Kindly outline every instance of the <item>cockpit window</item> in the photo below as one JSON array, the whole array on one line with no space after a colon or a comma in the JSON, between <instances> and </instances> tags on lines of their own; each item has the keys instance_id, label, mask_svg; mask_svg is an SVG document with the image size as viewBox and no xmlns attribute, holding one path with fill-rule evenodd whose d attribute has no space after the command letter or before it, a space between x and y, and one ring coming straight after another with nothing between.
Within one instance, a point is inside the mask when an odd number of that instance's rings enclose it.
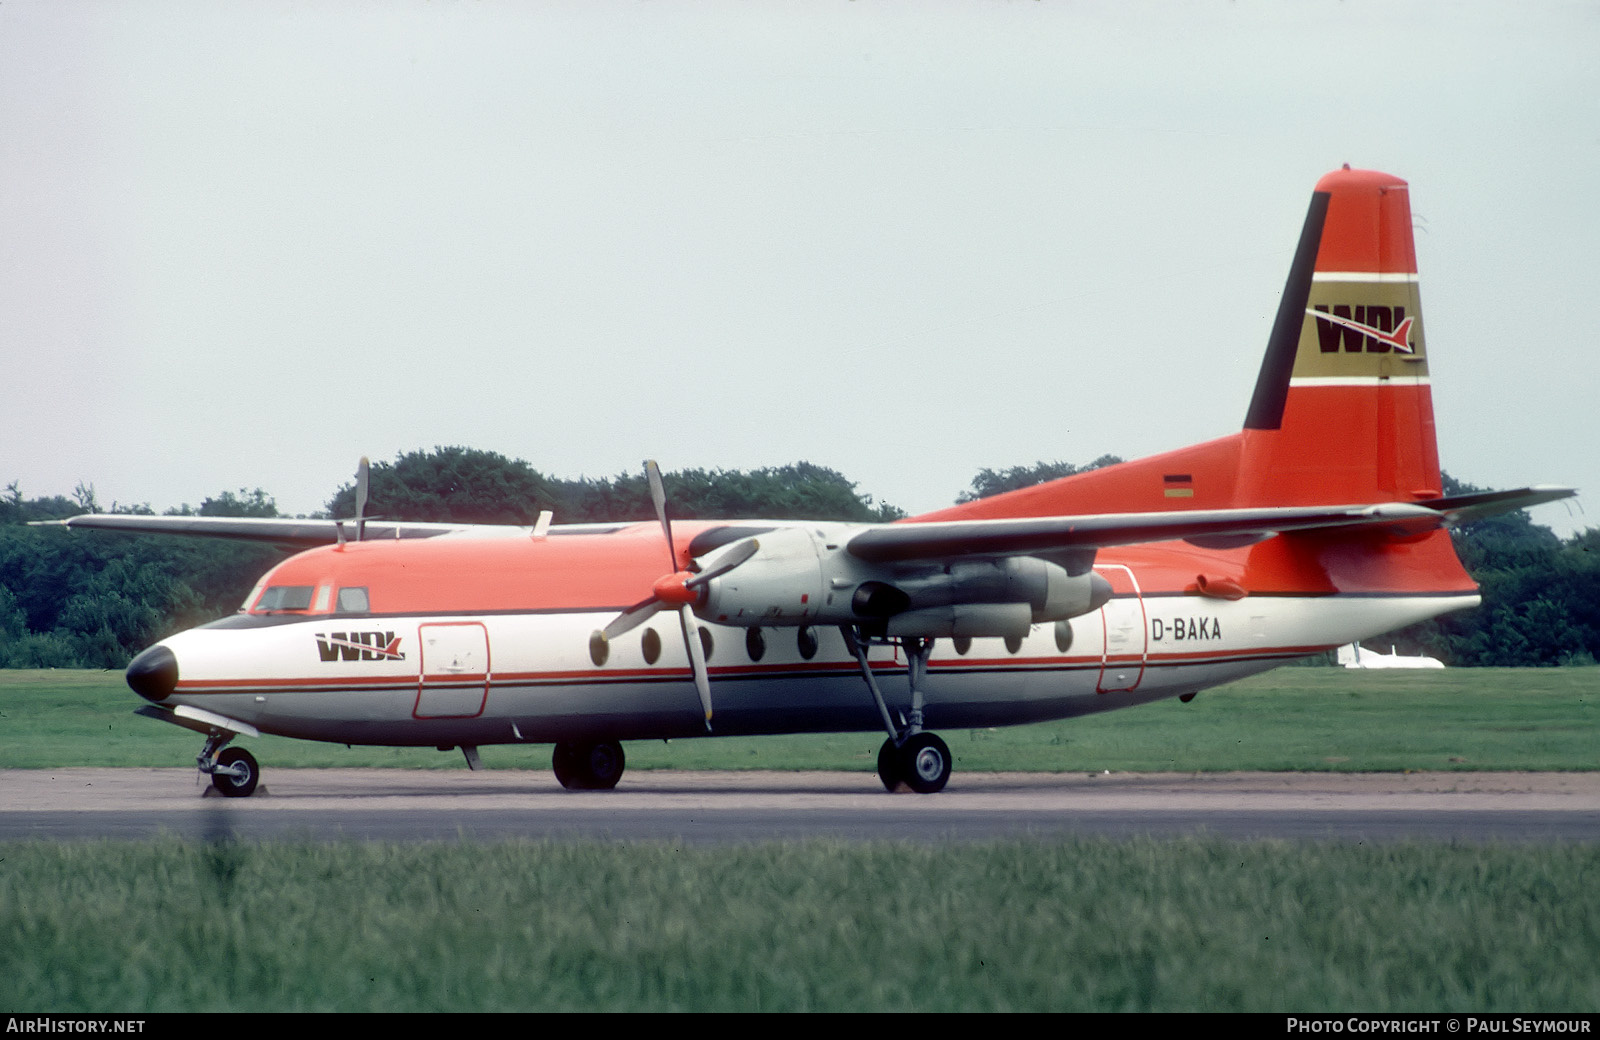
<instances>
[{"instance_id":1,"label":"cockpit window","mask_svg":"<svg viewBox=\"0 0 1600 1040\"><path fill-rule=\"evenodd\" d=\"M258 613L280 611L303 611L310 608L314 586L268 586L254 605L253 612Z\"/></svg>"},{"instance_id":2,"label":"cockpit window","mask_svg":"<svg viewBox=\"0 0 1600 1040\"><path fill-rule=\"evenodd\" d=\"M366 613L370 611L368 592L367 587L345 587L339 589L337 603L337 612L342 613Z\"/></svg>"}]
</instances>

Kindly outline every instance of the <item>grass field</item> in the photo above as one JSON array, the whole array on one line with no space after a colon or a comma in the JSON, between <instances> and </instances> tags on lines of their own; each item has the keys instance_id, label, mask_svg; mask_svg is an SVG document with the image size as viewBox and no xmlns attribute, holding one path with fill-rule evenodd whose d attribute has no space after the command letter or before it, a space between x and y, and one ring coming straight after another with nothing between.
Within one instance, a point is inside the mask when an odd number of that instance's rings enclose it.
<instances>
[{"instance_id":1,"label":"grass field","mask_svg":"<svg viewBox=\"0 0 1600 1040\"><path fill-rule=\"evenodd\" d=\"M1546 669L1459 669L1423 672L1369 672L1331 668L1286 668L1201 694L1188 705L1174 700L1073 720L1001 729L944 731L958 771L1477 770L1587 770L1600 768L1600 667ZM57 768L69 765L160 767L190 764L203 741L190 731L131 714L142 703L115 672L0 670L0 768ZM633 742L626 746L630 769L874 769L881 733ZM350 748L270 737L244 741L265 768L352 766L464 768L462 755L426 749ZM492 746L481 749L487 767L541 767L549 763L549 747Z\"/></svg>"},{"instance_id":2,"label":"grass field","mask_svg":"<svg viewBox=\"0 0 1600 1040\"><path fill-rule=\"evenodd\" d=\"M1580 1011L1600 1010L1600 851L1589 845L1341 844L1191 840L1079 840L946 845L814 842L718 847L572 842L290 844L154 842L0 843L0 1009L26 1011L509 1010ZM1290 668L1199 696L1086 719L1003 730L945 732L962 770L1374 770L1593 769L1600 754L1600 668L1398 674ZM72 765L188 766L199 737L131 714L138 702L115 673L0 672L0 768ZM872 768L879 737L869 734L629 744L630 768ZM266 738L248 742L266 767L387 765L462 768L461 756L426 750L359 749ZM489 767L544 764L548 748L484 748Z\"/></svg>"},{"instance_id":3,"label":"grass field","mask_svg":"<svg viewBox=\"0 0 1600 1040\"><path fill-rule=\"evenodd\" d=\"M1593 1011L1600 1006L1600 925L1595 852L1588 847L1488 848L1132 840L938 846L817 842L708 848L580 843L225 845L71 843L0 845L0 1008L18 1011L574 1010L1067 1011Z\"/></svg>"}]
</instances>

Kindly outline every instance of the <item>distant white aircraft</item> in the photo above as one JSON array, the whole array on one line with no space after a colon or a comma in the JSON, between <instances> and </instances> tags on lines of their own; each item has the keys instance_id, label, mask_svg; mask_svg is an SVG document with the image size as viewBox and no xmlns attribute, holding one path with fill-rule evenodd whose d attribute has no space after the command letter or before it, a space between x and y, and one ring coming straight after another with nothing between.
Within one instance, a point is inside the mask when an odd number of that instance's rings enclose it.
<instances>
[{"instance_id":1,"label":"distant white aircraft","mask_svg":"<svg viewBox=\"0 0 1600 1040\"><path fill-rule=\"evenodd\" d=\"M1383 669L1404 668L1441 669L1446 666L1437 659L1425 656L1402 656L1392 646L1389 654L1363 649L1357 641L1339 647L1337 656L1340 664L1347 668L1360 669Z\"/></svg>"}]
</instances>

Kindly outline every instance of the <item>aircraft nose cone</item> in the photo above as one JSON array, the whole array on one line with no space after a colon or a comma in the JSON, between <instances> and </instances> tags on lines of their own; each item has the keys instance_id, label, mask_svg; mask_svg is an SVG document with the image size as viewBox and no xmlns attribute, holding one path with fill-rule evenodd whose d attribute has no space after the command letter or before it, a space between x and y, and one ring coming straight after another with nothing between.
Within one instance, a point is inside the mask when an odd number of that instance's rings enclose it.
<instances>
[{"instance_id":1,"label":"aircraft nose cone","mask_svg":"<svg viewBox=\"0 0 1600 1040\"><path fill-rule=\"evenodd\" d=\"M162 701L174 691L179 673L177 660L172 651L165 646L157 645L144 650L131 661L125 672L127 684L139 695L153 702Z\"/></svg>"}]
</instances>

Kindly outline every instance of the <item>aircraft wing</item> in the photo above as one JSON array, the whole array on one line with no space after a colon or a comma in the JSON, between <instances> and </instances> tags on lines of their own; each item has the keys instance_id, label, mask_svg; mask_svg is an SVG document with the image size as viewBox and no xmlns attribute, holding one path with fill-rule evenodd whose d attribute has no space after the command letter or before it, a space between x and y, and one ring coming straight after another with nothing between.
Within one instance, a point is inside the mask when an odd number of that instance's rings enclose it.
<instances>
[{"instance_id":1,"label":"aircraft wing","mask_svg":"<svg viewBox=\"0 0 1600 1040\"><path fill-rule=\"evenodd\" d=\"M339 540L338 526L343 523L346 540L355 538L357 524L352 520L343 521L283 518L250 518L140 515L136 514L85 514L58 520L32 522L31 526L61 526L133 533L152 533L264 542L303 548L334 543ZM363 536L366 540L428 537L475 529L474 524L420 523L367 520ZM512 527L508 531L522 532L527 529Z\"/></svg>"},{"instance_id":2,"label":"aircraft wing","mask_svg":"<svg viewBox=\"0 0 1600 1040\"><path fill-rule=\"evenodd\" d=\"M1324 507L1276 507L894 524L869 528L851 538L846 547L853 556L873 563L948 557L1019 555L1183 539L1209 547L1239 546L1287 532L1387 524L1398 533L1414 533L1442 526L1453 526L1575 495L1574 489L1542 485L1508 491L1482 492L1411 503ZM58 520L34 521L31 525L234 539L306 548L338 542L341 523L348 541L356 536L355 520L87 514ZM524 537L541 532L538 527L373 520L365 520L363 540L438 537ZM545 529L552 535L606 532L630 525L624 522L559 525Z\"/></svg>"},{"instance_id":3,"label":"aircraft wing","mask_svg":"<svg viewBox=\"0 0 1600 1040\"><path fill-rule=\"evenodd\" d=\"M849 540L846 551L859 559L877 563L958 557L1036 554L1183 539L1202 546L1219 548L1246 545L1281 533L1381 526L1400 534L1414 534L1570 496L1573 489L1542 487L1430 500L1426 502L1344 506L1248 508L897 524L867 529Z\"/></svg>"},{"instance_id":4,"label":"aircraft wing","mask_svg":"<svg viewBox=\"0 0 1600 1040\"><path fill-rule=\"evenodd\" d=\"M338 542L342 525L345 540L354 540L358 526L354 520L164 516L132 514L86 514L58 520L34 521L29 526L61 526L133 533L183 535L260 542L304 549ZM434 537L448 535L460 537L527 537L535 533L564 534L604 532L628 525L619 523L573 524L540 529L536 527L458 523L411 522L371 519L364 521L363 540Z\"/></svg>"}]
</instances>

